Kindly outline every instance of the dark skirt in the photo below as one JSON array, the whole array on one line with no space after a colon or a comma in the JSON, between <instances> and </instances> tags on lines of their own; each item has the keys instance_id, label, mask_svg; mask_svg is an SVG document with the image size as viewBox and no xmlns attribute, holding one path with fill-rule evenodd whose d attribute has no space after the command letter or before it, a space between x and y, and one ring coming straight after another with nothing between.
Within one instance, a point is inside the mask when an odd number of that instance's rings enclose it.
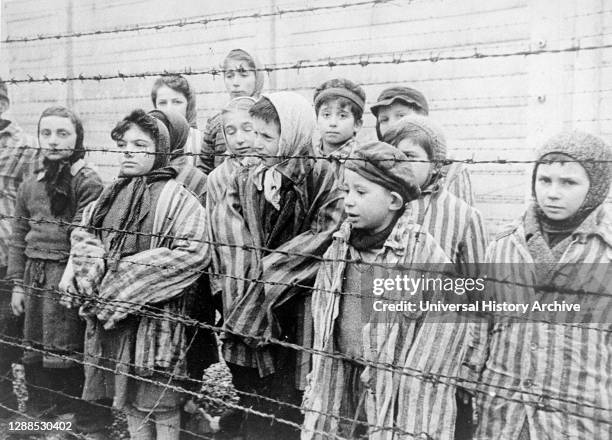
<instances>
[{"instance_id":1,"label":"dark skirt","mask_svg":"<svg viewBox=\"0 0 612 440\"><path fill-rule=\"evenodd\" d=\"M44 354L38 351L25 351L23 358L24 363L42 362L44 368L67 368L75 366L75 361L58 357L53 354L80 359L82 354L84 335L84 324L78 315L78 309L68 309L60 304L60 294L57 290L67 262L61 261L34 259L27 259L24 273L25 295L24 339L27 344L51 353Z\"/></svg>"}]
</instances>

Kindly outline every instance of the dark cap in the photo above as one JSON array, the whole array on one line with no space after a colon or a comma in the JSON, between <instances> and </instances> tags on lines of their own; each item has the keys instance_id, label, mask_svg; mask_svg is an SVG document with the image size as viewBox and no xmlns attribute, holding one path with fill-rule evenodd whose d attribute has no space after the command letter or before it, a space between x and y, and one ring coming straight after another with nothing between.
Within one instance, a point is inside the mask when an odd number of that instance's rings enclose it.
<instances>
[{"instance_id":1,"label":"dark cap","mask_svg":"<svg viewBox=\"0 0 612 440\"><path fill-rule=\"evenodd\" d=\"M394 147L386 143L378 141L373 141L368 143L360 145L357 149L353 151L345 163L346 169L355 172L368 180L400 194L403 199L404 204L419 197L420 191L418 186L408 158L405 154Z\"/></svg>"},{"instance_id":2,"label":"dark cap","mask_svg":"<svg viewBox=\"0 0 612 440\"><path fill-rule=\"evenodd\" d=\"M417 90L407 87L398 86L384 89L379 96L376 103L371 106L371 111L376 117L381 107L389 106L395 102L399 102L418 107L421 110L427 115L429 112L429 107L425 96Z\"/></svg>"}]
</instances>

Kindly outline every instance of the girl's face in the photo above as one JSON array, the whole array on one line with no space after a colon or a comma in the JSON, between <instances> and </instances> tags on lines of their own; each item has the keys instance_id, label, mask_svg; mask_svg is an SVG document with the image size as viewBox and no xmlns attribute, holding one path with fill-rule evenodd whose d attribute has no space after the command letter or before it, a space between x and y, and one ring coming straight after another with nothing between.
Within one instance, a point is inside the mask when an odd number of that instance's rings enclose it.
<instances>
[{"instance_id":1,"label":"girl's face","mask_svg":"<svg viewBox=\"0 0 612 440\"><path fill-rule=\"evenodd\" d=\"M410 165L415 176L416 182L420 188L421 188L429 182L432 170L432 165L425 149L411 139L405 137L398 145L398 149L404 153L405 153L408 158L417 162L410 162Z\"/></svg>"},{"instance_id":2,"label":"girl's face","mask_svg":"<svg viewBox=\"0 0 612 440\"><path fill-rule=\"evenodd\" d=\"M180 92L174 90L167 86L161 86L157 91L155 106L157 109L164 110L171 110L177 112L186 118L187 106L187 98Z\"/></svg>"},{"instance_id":3,"label":"girl's face","mask_svg":"<svg viewBox=\"0 0 612 440\"><path fill-rule=\"evenodd\" d=\"M247 63L244 60L230 59L225 62L225 68L224 79L226 88L232 98L243 96L251 96L255 93L256 79L256 72L252 71Z\"/></svg>"},{"instance_id":4,"label":"girl's face","mask_svg":"<svg viewBox=\"0 0 612 440\"><path fill-rule=\"evenodd\" d=\"M117 142L117 148L123 151L119 164L121 175L128 177L141 176L146 174L151 171L155 161L155 154L156 148L154 139L147 133L142 130L137 125L133 124L130 127Z\"/></svg>"},{"instance_id":5,"label":"girl's face","mask_svg":"<svg viewBox=\"0 0 612 440\"><path fill-rule=\"evenodd\" d=\"M586 197L590 186L590 182L587 174L584 168L577 162L556 162L549 164L540 164L537 168L534 188L537 202L544 213L549 219L558 221L567 219L576 213L582 205Z\"/></svg>"},{"instance_id":6,"label":"girl's face","mask_svg":"<svg viewBox=\"0 0 612 440\"><path fill-rule=\"evenodd\" d=\"M223 117L224 130L227 141L227 146L231 153L242 155L250 153L253 148L255 140L255 133L252 120L247 110L233 110L224 114Z\"/></svg>"},{"instance_id":7,"label":"girl's face","mask_svg":"<svg viewBox=\"0 0 612 440\"><path fill-rule=\"evenodd\" d=\"M254 145L254 152L259 155L261 155L261 162L268 166L272 166L278 163L280 159L273 156L277 156L279 152L280 138L280 128L275 122L267 122L259 118L253 118L253 123L255 136Z\"/></svg>"},{"instance_id":8,"label":"girl's face","mask_svg":"<svg viewBox=\"0 0 612 440\"><path fill-rule=\"evenodd\" d=\"M46 159L53 161L58 161L67 159L72 156L74 151L77 137L75 126L69 118L58 116L46 116L40 121L39 130L39 138L40 146L43 150L43 154Z\"/></svg>"}]
</instances>

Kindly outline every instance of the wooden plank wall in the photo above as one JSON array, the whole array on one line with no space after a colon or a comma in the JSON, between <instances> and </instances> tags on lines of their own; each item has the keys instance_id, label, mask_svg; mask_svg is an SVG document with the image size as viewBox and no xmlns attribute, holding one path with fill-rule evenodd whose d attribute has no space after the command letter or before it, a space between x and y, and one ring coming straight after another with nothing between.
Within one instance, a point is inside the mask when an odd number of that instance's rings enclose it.
<instances>
[{"instance_id":1,"label":"wooden plank wall","mask_svg":"<svg viewBox=\"0 0 612 440\"><path fill-rule=\"evenodd\" d=\"M461 159L488 160L532 160L534 148L548 135L562 128L584 128L609 140L612 135L612 49L590 49L611 43L612 9L602 0L493 0L486 2L474 0L404 0L299 13L279 13L286 10L347 4L337 0L298 1L270 0L255 2L228 0L221 2L194 0L169 1L151 0L3 0L2 5L2 38L111 28L202 17L214 20L206 24L22 43L3 43L0 49L3 76L17 78L150 72L218 67L227 51L238 46L256 51L264 63L271 66L337 60L362 63L356 66L307 68L271 71L266 80L266 90L294 90L311 99L314 86L328 79L343 76L363 84L370 105L381 90L393 84L406 84L421 90L430 100L432 114L445 128L452 157ZM115 122L135 107L151 108L149 94L154 77L11 86L12 116L33 134L39 113L54 102L73 106L84 119L88 147L112 147L109 133ZM478 205L486 218L491 232L520 213L529 196L530 165L496 164L470 164ZM228 100L220 76L190 75L197 92L199 127ZM91 153L90 158L108 181L115 173L112 154ZM374 118L368 113L359 139L374 139ZM494 54L556 50L579 46L582 50L510 56L488 56ZM239 18L257 13L272 13L271 17ZM396 64L370 64L391 59L401 60Z\"/></svg>"}]
</instances>

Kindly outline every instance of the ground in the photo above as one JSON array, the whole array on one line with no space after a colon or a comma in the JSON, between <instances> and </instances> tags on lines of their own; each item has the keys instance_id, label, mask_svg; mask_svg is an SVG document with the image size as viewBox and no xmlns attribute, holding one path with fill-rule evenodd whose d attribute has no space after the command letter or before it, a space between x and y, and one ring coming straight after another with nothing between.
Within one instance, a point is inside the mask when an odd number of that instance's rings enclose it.
<instances>
[{"instance_id":1,"label":"ground","mask_svg":"<svg viewBox=\"0 0 612 440\"><path fill-rule=\"evenodd\" d=\"M218 363L209 367L205 372L203 378L202 395L204 396L199 403L202 408L208 413L212 415L218 415L225 409L223 404L209 400L211 399L219 399L229 402L236 402L237 398L231 382L231 376L227 367L222 363ZM11 436L8 430L8 422L11 420L0 420L0 440L12 440L13 438L23 440L62 440L79 438L78 436L70 435L63 433L44 433L28 435ZM111 440L122 440L129 439L126 426L125 419L120 413L116 413L115 422L111 429Z\"/></svg>"}]
</instances>

